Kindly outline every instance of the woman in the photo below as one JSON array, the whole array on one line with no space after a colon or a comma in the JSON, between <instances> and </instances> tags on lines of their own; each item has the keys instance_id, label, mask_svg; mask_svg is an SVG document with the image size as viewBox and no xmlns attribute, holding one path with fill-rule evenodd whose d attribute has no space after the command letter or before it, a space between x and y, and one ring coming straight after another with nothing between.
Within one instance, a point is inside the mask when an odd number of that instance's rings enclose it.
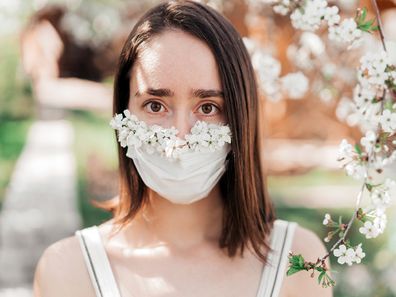
<instances>
[{"instance_id":1,"label":"woman","mask_svg":"<svg viewBox=\"0 0 396 297\"><path fill-rule=\"evenodd\" d=\"M332 296L330 289L323 289L305 272L285 278L288 251L310 255L312 262L327 251L317 236L292 222L275 220L273 209L264 185L259 156L258 111L257 87L250 59L241 38L229 21L208 6L190 1L173 1L158 5L147 12L135 25L122 50L115 81L112 125L119 141L120 195L114 218L100 225L77 231L75 236L58 241L46 249L37 265L34 288L36 296L245 296Z\"/></svg>"}]
</instances>

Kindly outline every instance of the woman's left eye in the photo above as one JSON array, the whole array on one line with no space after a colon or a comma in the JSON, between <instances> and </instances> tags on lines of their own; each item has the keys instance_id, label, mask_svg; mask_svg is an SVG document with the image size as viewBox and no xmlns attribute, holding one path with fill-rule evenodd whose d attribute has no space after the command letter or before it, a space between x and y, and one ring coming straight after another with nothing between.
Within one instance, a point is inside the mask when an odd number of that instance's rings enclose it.
<instances>
[{"instance_id":1,"label":"woman's left eye","mask_svg":"<svg viewBox=\"0 0 396 297\"><path fill-rule=\"evenodd\" d=\"M203 104L199 107L199 111L206 115L212 115L216 113L216 111L219 111L219 109L216 105L208 103L204 104Z\"/></svg>"}]
</instances>

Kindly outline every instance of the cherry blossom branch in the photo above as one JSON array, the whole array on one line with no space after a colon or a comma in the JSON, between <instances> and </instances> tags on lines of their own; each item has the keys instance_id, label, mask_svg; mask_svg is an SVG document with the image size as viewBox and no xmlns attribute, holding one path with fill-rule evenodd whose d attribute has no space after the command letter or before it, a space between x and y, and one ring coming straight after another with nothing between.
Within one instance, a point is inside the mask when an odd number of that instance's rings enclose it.
<instances>
[{"instance_id":1,"label":"cherry blossom branch","mask_svg":"<svg viewBox=\"0 0 396 297\"><path fill-rule=\"evenodd\" d=\"M315 271L319 272L318 280L324 287L335 286L335 281L326 273L329 269L324 262L333 252L337 259L338 263L352 265L352 263L360 263L365 254L360 245L352 246L347 239L350 230L356 219L365 224L358 230L368 238L373 238L382 233L385 227L386 219L384 208L388 205L389 191L393 181L388 181L375 185L371 183L370 169L375 169L378 173L382 173L382 167L396 160L396 142L392 142L393 146L389 149L388 144L396 129L396 104L391 108L387 105L385 110L386 93L388 89L396 90L396 66L389 63L387 55L383 28L377 3L375 0L371 0L376 14L377 26L372 25L376 20L367 20L367 8L358 9L355 18L340 19L338 6L329 7L326 0L317 1L313 0L301 1L264 0L265 3L272 5L274 12L284 15L290 15L292 26L296 29L315 32L321 25L324 20L328 26L328 38L338 45L346 45L348 50L361 44L363 32L371 33L378 30L384 52L364 55L360 60L361 65L358 69L358 83L354 91L354 106L365 123L370 127L365 136L353 147L344 139L340 145L340 152L342 156L338 161L349 160L344 166L348 175L362 180L362 185L356 200L355 211L347 224L343 224L340 216L338 223L332 220L330 215L326 214L323 224L336 230L330 231L325 239L328 243L337 232L340 238L336 241L326 255L314 262L305 261L302 255L289 254L289 268L286 275L290 275L303 270L312 270L312 278ZM264 72L269 63L263 63L263 58L256 54L252 59L262 73L266 84L272 86L269 90L274 90L273 83L276 80L268 81L268 73ZM360 207L365 188L369 191L371 202L370 207L364 210ZM374 218L372 222L369 218Z\"/></svg>"},{"instance_id":2,"label":"cherry blossom branch","mask_svg":"<svg viewBox=\"0 0 396 297\"><path fill-rule=\"evenodd\" d=\"M365 186L367 179L368 178L365 178L357 197L357 201L354 214L353 215L348 223L343 236L333 245L329 251L322 259L323 260L325 260L341 242L345 242L345 239L354 221L357 217L358 212L365 187Z\"/></svg>"}]
</instances>

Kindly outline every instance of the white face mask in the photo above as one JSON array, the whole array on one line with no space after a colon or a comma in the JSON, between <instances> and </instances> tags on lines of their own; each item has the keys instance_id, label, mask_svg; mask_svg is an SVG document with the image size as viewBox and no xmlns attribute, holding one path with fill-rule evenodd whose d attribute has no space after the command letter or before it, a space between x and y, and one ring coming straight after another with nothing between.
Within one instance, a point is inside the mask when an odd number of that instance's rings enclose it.
<instances>
[{"instance_id":1,"label":"white face mask","mask_svg":"<svg viewBox=\"0 0 396 297\"><path fill-rule=\"evenodd\" d=\"M132 158L139 174L146 185L165 198L174 203L189 204L206 197L220 179L227 167L228 161L226 157L231 148L231 133L228 125L214 124L199 121L191 128L191 133L186 135L184 141L176 136L178 130L174 128L166 128L156 125L149 126L144 122L139 120L127 110L123 110L125 117L121 114L116 114L110 122L111 127L117 130L118 140L122 147L128 147L126 155Z\"/></svg>"}]
</instances>

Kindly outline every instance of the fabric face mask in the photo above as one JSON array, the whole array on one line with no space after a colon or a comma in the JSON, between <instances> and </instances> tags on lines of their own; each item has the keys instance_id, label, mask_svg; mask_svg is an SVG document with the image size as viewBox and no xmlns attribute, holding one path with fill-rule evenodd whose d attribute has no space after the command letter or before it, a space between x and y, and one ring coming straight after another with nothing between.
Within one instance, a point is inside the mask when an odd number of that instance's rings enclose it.
<instances>
[{"instance_id":1,"label":"fabric face mask","mask_svg":"<svg viewBox=\"0 0 396 297\"><path fill-rule=\"evenodd\" d=\"M121 147L127 147L127 156L132 158L139 174L146 185L173 203L184 204L190 204L207 196L220 179L228 165L227 155L231 148L231 133L228 125L212 124L201 121L196 122L184 139L177 137L178 130L174 128L164 128L158 125L148 125L143 121L141 121L127 109L121 114L117 114L110 120L110 126L116 130Z\"/></svg>"}]
</instances>

